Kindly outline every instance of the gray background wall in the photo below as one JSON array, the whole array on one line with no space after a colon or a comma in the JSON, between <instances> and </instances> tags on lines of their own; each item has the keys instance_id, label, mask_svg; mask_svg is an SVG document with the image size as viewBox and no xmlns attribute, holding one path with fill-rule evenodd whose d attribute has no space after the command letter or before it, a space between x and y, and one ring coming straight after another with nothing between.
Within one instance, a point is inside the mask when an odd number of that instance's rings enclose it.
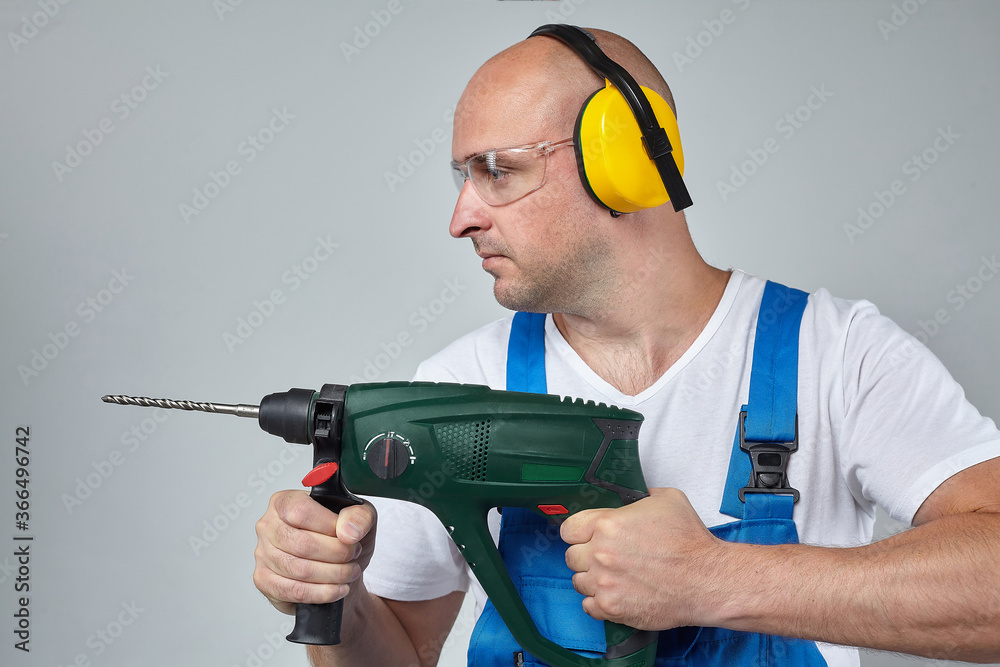
<instances>
[{"instance_id":1,"label":"gray background wall","mask_svg":"<svg viewBox=\"0 0 1000 667\"><path fill-rule=\"evenodd\" d=\"M105 406L99 396L117 393L251 403L273 391L364 379L408 379L419 361L462 333L503 315L468 244L448 239L446 228L456 195L448 171L452 106L478 64L545 22L563 21L612 29L633 40L661 69L675 91L694 205L687 219L706 258L811 290L826 287L839 296L869 299L938 353L985 415L1000 416L997 385L1000 288L995 259L1000 247L993 202L1000 176L996 161L1000 6L989 1L797 2L746 0L703 2L416 2L74 2L5 0L0 6L0 304L2 308L0 383L0 495L2 664L27 665L303 665L303 649L277 640L288 627L251 585L255 524L273 491L296 486L309 465L308 451L287 450L248 420ZM14 650L14 536L31 535L30 654ZM30 426L30 522L25 532L14 526L15 428ZM443 665L459 665L470 624L464 615ZM870 653L865 665L933 664ZM900 529L882 522L880 535Z\"/></svg>"}]
</instances>

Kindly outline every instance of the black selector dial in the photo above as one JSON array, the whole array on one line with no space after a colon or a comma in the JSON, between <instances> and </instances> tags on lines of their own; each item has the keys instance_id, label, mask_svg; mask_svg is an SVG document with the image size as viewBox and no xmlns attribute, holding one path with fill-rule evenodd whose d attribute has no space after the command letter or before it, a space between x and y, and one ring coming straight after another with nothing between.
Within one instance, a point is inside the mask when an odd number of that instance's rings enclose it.
<instances>
[{"instance_id":1,"label":"black selector dial","mask_svg":"<svg viewBox=\"0 0 1000 667\"><path fill-rule=\"evenodd\" d=\"M400 440L390 437L386 437L375 441L368 447L367 456L368 464L375 475L384 480L395 478L402 474L410 462L410 454L408 448Z\"/></svg>"}]
</instances>

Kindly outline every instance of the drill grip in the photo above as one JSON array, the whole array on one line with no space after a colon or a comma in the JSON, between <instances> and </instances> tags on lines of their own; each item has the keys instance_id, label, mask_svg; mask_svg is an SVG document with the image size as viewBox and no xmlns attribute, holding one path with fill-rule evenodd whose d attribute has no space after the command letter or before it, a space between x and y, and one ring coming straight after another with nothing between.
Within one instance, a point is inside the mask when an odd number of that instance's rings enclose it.
<instances>
[{"instance_id":1,"label":"drill grip","mask_svg":"<svg viewBox=\"0 0 1000 667\"><path fill-rule=\"evenodd\" d=\"M295 617L295 625L291 633L285 638L289 641L303 644L318 645L336 645L340 643L340 634L343 611L343 599L334 602L321 604L300 603L296 604Z\"/></svg>"},{"instance_id":2,"label":"drill grip","mask_svg":"<svg viewBox=\"0 0 1000 667\"><path fill-rule=\"evenodd\" d=\"M340 635L343 613L344 599L333 602L320 604L300 603L296 604L295 625L286 640L297 643L316 645L336 645L340 643ZM326 508L338 513L344 508L360 502L349 495L330 495L324 491L322 486L316 486L309 495ZM339 479L339 473L334 476Z\"/></svg>"},{"instance_id":3,"label":"drill grip","mask_svg":"<svg viewBox=\"0 0 1000 667\"><path fill-rule=\"evenodd\" d=\"M336 514L348 506L362 504L361 500L349 492L345 486L339 468L342 452L343 405L347 387L343 385L325 384L319 392L303 389L292 389L287 392L269 395L262 401L259 421L262 428L270 433L282 436L288 442L313 444L314 470L302 482L312 487L310 497ZM341 599L331 603L317 604L297 603L295 626L286 639L297 643L317 645L339 645L344 603ZM311 476L322 470L318 477Z\"/></svg>"}]
</instances>

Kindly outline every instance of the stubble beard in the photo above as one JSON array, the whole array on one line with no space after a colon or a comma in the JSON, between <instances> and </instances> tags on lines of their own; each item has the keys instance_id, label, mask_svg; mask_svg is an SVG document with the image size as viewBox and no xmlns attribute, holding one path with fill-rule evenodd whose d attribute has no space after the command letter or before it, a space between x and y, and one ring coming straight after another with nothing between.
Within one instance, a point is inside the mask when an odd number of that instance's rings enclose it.
<instances>
[{"instance_id":1,"label":"stubble beard","mask_svg":"<svg viewBox=\"0 0 1000 667\"><path fill-rule=\"evenodd\" d=\"M609 298L614 298L617 288L610 267L610 254L604 239L590 238L571 247L564 254L546 260L540 252L534 257L516 259L506 255L515 268L504 271L506 276L494 271L488 271L494 278L494 296L501 306L514 311L575 314L583 316L603 308Z\"/></svg>"}]
</instances>

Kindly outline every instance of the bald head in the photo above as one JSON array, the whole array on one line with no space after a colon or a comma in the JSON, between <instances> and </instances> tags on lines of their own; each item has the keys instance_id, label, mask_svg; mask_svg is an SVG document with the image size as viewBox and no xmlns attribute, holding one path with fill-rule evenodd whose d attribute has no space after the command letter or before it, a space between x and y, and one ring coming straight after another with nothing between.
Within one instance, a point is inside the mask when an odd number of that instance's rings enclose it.
<instances>
[{"instance_id":1,"label":"bald head","mask_svg":"<svg viewBox=\"0 0 1000 667\"><path fill-rule=\"evenodd\" d=\"M614 33L602 30L587 29L596 39L598 45L607 56L628 71L638 83L656 92L665 99L676 115L676 109L672 95L668 85L654 64L630 41Z\"/></svg>"},{"instance_id":2,"label":"bald head","mask_svg":"<svg viewBox=\"0 0 1000 667\"><path fill-rule=\"evenodd\" d=\"M513 131L507 143L470 147L470 151L475 152L503 145L517 145L545 140L558 140L572 136L575 122L580 109L589 96L604 85L603 78L592 70L575 51L554 37L539 35L515 44L487 61L473 76L459 102L456 112L456 131L475 128L458 127L459 123L493 123L510 126ZM638 83L659 93L676 112L672 95L667 84L656 68L634 44L616 34L602 30L588 29L604 52L633 76Z\"/></svg>"}]
</instances>

